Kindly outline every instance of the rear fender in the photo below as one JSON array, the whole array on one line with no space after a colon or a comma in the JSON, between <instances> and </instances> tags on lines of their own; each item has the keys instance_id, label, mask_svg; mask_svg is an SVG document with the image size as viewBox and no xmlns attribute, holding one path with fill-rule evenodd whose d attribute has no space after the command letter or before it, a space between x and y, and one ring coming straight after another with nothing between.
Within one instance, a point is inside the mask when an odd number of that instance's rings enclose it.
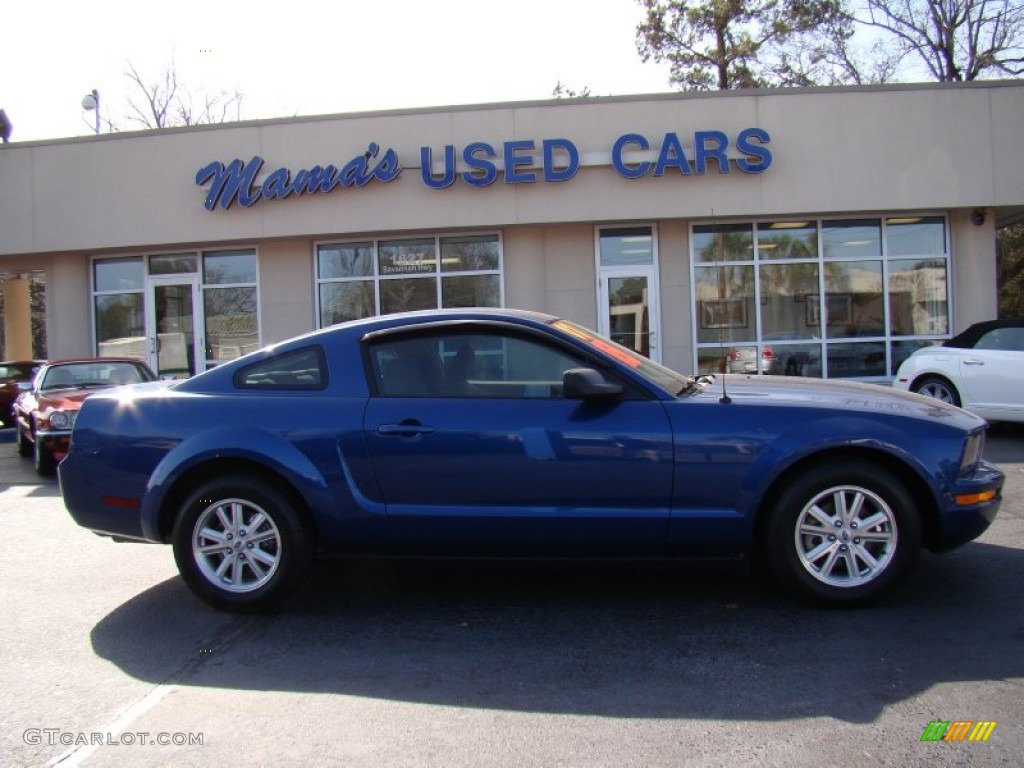
<instances>
[{"instance_id":1,"label":"rear fender","mask_svg":"<svg viewBox=\"0 0 1024 768\"><path fill-rule=\"evenodd\" d=\"M264 467L284 478L303 499L309 509L327 509L335 504L322 473L302 451L277 434L260 428L238 426L211 429L191 436L177 445L163 457L150 476L141 505L141 520L143 533L152 540L162 540L160 528L161 510L168 495L179 479L191 470L207 462L226 459L245 460Z\"/></svg>"}]
</instances>

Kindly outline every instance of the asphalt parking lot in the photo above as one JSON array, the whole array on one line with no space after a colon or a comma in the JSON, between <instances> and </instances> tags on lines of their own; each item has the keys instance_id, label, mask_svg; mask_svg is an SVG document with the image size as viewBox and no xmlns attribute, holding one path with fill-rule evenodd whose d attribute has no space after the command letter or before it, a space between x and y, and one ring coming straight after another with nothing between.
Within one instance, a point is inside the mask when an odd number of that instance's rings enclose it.
<instances>
[{"instance_id":1,"label":"asphalt parking lot","mask_svg":"<svg viewBox=\"0 0 1024 768\"><path fill-rule=\"evenodd\" d=\"M0 437L0 511L7 547L0 564L0 644L0 765L663 766L1024 765L1024 428L995 426L986 452L1008 475L1001 515L981 539L947 555L924 554L914 574L891 599L865 610L820 610L797 604L744 567L718 565L383 562L325 562L307 589L281 613L266 618L219 614L194 599L178 579L168 547L115 544L75 527L65 513L55 481L41 481L16 453L9 430ZM921 742L929 722L946 720L996 723L986 742Z\"/></svg>"}]
</instances>

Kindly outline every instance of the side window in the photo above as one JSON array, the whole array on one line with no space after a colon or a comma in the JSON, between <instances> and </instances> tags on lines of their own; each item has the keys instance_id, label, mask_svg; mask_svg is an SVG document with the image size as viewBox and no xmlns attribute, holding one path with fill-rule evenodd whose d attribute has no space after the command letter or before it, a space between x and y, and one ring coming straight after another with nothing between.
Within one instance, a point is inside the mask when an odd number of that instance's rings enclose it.
<instances>
[{"instance_id":1,"label":"side window","mask_svg":"<svg viewBox=\"0 0 1024 768\"><path fill-rule=\"evenodd\" d=\"M1007 327L998 328L988 332L981 337L975 346L976 349L1010 351L1024 351L1024 328Z\"/></svg>"},{"instance_id":2,"label":"side window","mask_svg":"<svg viewBox=\"0 0 1024 768\"><path fill-rule=\"evenodd\" d=\"M323 351L318 345L280 354L244 367L234 374L234 382L237 387L245 389L276 390L319 390L326 387L327 379L325 360Z\"/></svg>"},{"instance_id":3,"label":"side window","mask_svg":"<svg viewBox=\"0 0 1024 768\"><path fill-rule=\"evenodd\" d=\"M566 370L584 365L583 358L529 337L483 333L447 333L380 341L370 348L370 357L378 394L388 397L555 398L562 397L562 376Z\"/></svg>"}]
</instances>

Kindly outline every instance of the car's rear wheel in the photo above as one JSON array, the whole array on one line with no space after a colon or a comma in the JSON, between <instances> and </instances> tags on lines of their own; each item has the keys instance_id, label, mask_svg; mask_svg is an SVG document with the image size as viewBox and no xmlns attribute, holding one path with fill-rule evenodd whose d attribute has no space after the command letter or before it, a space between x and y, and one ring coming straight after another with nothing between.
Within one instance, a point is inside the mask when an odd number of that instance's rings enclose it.
<instances>
[{"instance_id":1,"label":"car's rear wheel","mask_svg":"<svg viewBox=\"0 0 1024 768\"><path fill-rule=\"evenodd\" d=\"M314 553L312 538L300 514L286 495L272 485L249 475L236 475L210 481L198 488L181 506L172 534L175 559L182 577L195 594L214 607L233 612L262 612L276 607L297 589L310 569Z\"/></svg>"},{"instance_id":2,"label":"car's rear wheel","mask_svg":"<svg viewBox=\"0 0 1024 768\"><path fill-rule=\"evenodd\" d=\"M57 463L54 458L52 453L45 447L37 434L34 446L34 459L35 469L38 475L44 477L51 477L55 472Z\"/></svg>"},{"instance_id":3,"label":"car's rear wheel","mask_svg":"<svg viewBox=\"0 0 1024 768\"><path fill-rule=\"evenodd\" d=\"M961 401L958 390L951 382L944 378L936 376L931 376L922 379L914 383L912 391L941 401L958 407L961 405Z\"/></svg>"},{"instance_id":4,"label":"car's rear wheel","mask_svg":"<svg viewBox=\"0 0 1024 768\"><path fill-rule=\"evenodd\" d=\"M916 559L921 547L921 516L912 496L900 479L877 464L855 460L845 460L819 466L801 474L783 491L773 509L766 538L767 557L774 571L787 587L804 597L819 601L850 605L874 600L891 587Z\"/></svg>"}]
</instances>

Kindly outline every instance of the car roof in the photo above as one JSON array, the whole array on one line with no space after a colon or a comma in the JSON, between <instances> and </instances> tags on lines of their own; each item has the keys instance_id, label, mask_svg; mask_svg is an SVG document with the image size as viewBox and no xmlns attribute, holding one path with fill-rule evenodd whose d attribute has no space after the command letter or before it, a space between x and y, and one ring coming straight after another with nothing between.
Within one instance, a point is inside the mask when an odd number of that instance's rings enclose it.
<instances>
[{"instance_id":1,"label":"car roof","mask_svg":"<svg viewBox=\"0 0 1024 768\"><path fill-rule=\"evenodd\" d=\"M87 358L73 358L47 361L46 365L49 367L60 365L80 363L130 363L144 365L146 364L137 358L119 357L91 357Z\"/></svg>"},{"instance_id":2,"label":"car roof","mask_svg":"<svg viewBox=\"0 0 1024 768\"><path fill-rule=\"evenodd\" d=\"M973 324L959 334L944 342L943 346L955 348L973 348L981 337L990 331L998 328L1017 327L1024 327L1024 318L1005 318L996 320L984 321Z\"/></svg>"}]
</instances>

